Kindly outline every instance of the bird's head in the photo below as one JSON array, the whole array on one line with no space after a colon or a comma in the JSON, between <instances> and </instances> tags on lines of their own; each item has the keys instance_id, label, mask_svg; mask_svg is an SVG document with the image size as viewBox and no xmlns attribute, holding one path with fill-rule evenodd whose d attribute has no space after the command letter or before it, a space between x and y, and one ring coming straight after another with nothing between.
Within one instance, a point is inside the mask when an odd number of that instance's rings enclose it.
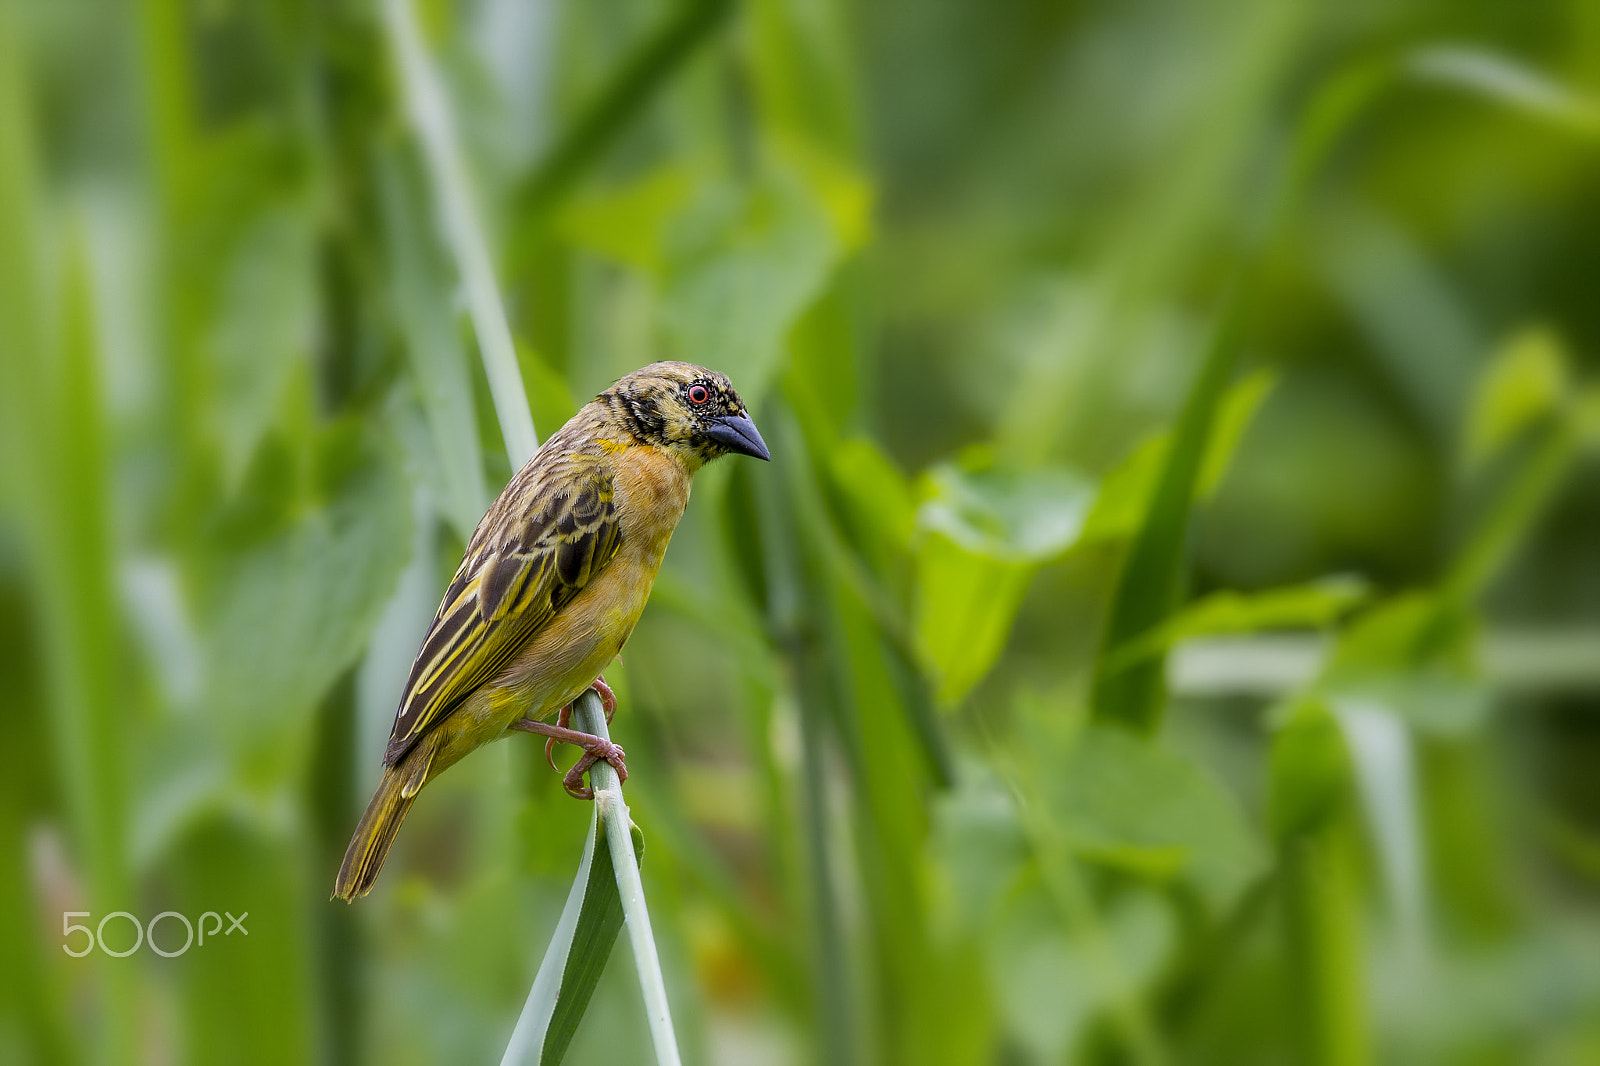
<instances>
[{"instance_id":1,"label":"bird's head","mask_svg":"<svg viewBox=\"0 0 1600 1066\"><path fill-rule=\"evenodd\" d=\"M620 379L601 399L614 398L613 409L638 439L670 451L692 471L711 460L732 452L769 460L769 451L739 396L725 375L690 363L669 361L651 364Z\"/></svg>"}]
</instances>

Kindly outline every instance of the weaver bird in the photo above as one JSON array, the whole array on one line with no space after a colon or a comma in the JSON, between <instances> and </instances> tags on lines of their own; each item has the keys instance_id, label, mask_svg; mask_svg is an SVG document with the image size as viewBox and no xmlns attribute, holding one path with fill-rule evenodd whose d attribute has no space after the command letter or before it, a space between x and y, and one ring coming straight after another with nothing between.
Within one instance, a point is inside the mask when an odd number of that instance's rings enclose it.
<instances>
[{"instance_id":1,"label":"weaver bird","mask_svg":"<svg viewBox=\"0 0 1600 1066\"><path fill-rule=\"evenodd\" d=\"M566 728L572 701L592 686L601 692L609 717L616 704L599 675L625 645L644 607L673 531L685 510L693 474L707 462L731 452L768 460L768 449L726 376L685 362L659 362L627 375L584 407L518 472L479 523L413 664L386 750L381 781L356 829L336 880L334 895L349 901L370 891L401 823L422 786L476 748L518 730L546 736L546 756L556 741L578 744L585 753L563 782L571 795L592 798L581 776L597 759L606 759L625 778L624 750L604 739Z\"/></svg>"}]
</instances>

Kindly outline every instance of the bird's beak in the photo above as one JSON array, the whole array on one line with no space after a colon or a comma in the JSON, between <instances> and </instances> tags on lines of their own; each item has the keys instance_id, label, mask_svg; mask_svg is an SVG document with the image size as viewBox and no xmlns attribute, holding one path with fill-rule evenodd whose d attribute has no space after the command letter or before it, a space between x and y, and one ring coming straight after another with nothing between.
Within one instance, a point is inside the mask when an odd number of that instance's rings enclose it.
<instances>
[{"instance_id":1,"label":"bird's beak","mask_svg":"<svg viewBox=\"0 0 1600 1066\"><path fill-rule=\"evenodd\" d=\"M707 436L732 452L750 456L763 460L770 460L769 451L755 425L746 412L738 415L726 415L714 421L707 431Z\"/></svg>"}]
</instances>

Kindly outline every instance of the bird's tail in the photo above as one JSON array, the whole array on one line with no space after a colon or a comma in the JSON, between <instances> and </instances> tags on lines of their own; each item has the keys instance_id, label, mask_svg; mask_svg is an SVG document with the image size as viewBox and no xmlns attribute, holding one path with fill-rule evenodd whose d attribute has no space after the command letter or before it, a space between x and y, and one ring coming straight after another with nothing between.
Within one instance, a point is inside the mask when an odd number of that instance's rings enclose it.
<instances>
[{"instance_id":1,"label":"bird's tail","mask_svg":"<svg viewBox=\"0 0 1600 1066\"><path fill-rule=\"evenodd\" d=\"M333 896L350 902L370 892L399 829L425 780L438 744L438 735L436 730L433 736L425 738L395 766L385 767L380 782L352 837L336 879Z\"/></svg>"}]
</instances>

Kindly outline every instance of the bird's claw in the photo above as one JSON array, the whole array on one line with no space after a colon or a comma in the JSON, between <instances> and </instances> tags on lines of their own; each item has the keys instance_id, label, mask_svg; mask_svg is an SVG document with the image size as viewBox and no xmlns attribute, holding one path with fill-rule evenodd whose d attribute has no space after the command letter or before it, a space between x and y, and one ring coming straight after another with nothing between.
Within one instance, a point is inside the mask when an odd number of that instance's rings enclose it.
<instances>
[{"instance_id":1,"label":"bird's claw","mask_svg":"<svg viewBox=\"0 0 1600 1066\"><path fill-rule=\"evenodd\" d=\"M617 700L613 691L601 675L595 679L591 686L600 697L603 705L606 722L610 723L617 709Z\"/></svg>"},{"instance_id":2,"label":"bird's claw","mask_svg":"<svg viewBox=\"0 0 1600 1066\"><path fill-rule=\"evenodd\" d=\"M554 759L554 750L558 740L554 736L546 739L545 754L547 762L553 772L561 773ZM558 726L564 729L570 727L572 704L570 703L561 708L558 713L557 722Z\"/></svg>"},{"instance_id":3,"label":"bird's claw","mask_svg":"<svg viewBox=\"0 0 1600 1066\"><path fill-rule=\"evenodd\" d=\"M594 764L602 759L612 766L618 777L619 784L627 779L624 748L612 742L597 737L595 743L585 746L585 753L563 778L564 789L574 798L582 800L592 800L594 796L593 789L584 784L583 776Z\"/></svg>"},{"instance_id":4,"label":"bird's claw","mask_svg":"<svg viewBox=\"0 0 1600 1066\"><path fill-rule=\"evenodd\" d=\"M620 782L627 779L624 749L610 741L597 737L583 744L584 754L579 760L563 777L563 785L568 794L578 799L593 799L593 790L583 783L583 776L597 760L604 759L616 770ZM605 720L609 724L617 708L617 701L614 692L601 675L591 685L600 697L605 715ZM555 746L559 743L574 743L575 741L548 735L545 744L546 761L553 771L560 772L554 758ZM558 711L557 726L563 730L570 730L572 707L570 702Z\"/></svg>"}]
</instances>

